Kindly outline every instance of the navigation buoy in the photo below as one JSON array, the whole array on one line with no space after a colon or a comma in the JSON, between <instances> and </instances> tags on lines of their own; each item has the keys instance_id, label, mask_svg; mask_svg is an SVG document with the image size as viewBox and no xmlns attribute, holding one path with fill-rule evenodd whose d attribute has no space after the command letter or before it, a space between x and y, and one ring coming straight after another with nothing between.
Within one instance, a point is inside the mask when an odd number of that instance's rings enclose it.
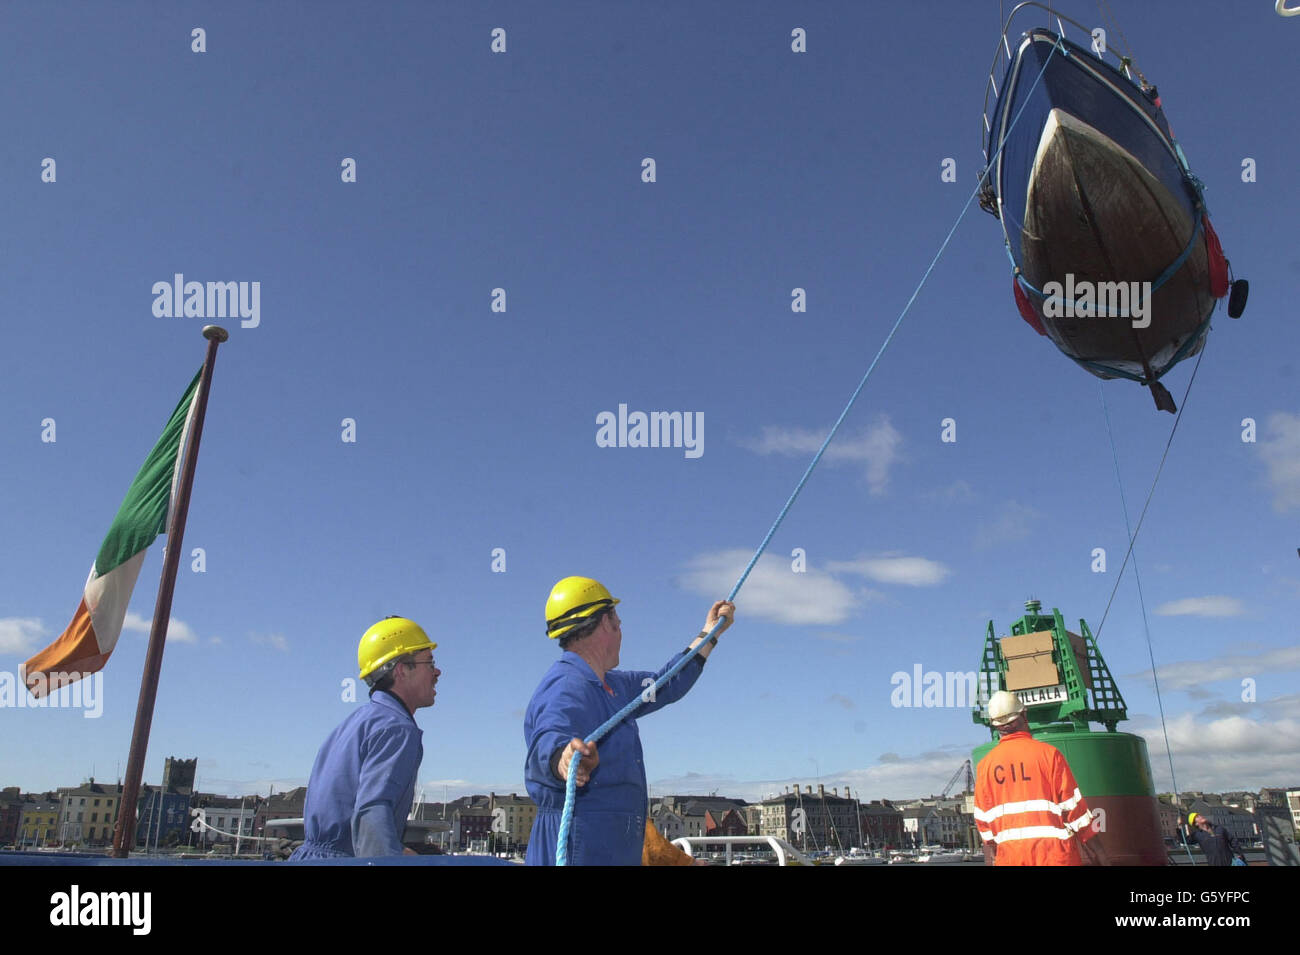
<instances>
[{"instance_id":1,"label":"navigation buoy","mask_svg":"<svg viewBox=\"0 0 1300 955\"><path fill-rule=\"evenodd\" d=\"M1093 825L1109 865L1168 865L1169 859L1162 833L1146 742L1141 736L1117 731L1118 723L1127 720L1126 706L1085 621L1079 619L1079 634L1067 630L1059 609L1043 615L1039 601L1027 601L1025 615L1012 624L1010 634L998 639L992 621L987 628L979 686L1016 692L1026 705L1033 738L1056 747L1064 756L1095 819ZM973 750L972 760L975 764L995 746L997 733L990 727L994 740ZM989 726L985 701L971 713L974 721ZM1091 729L1092 722L1102 724L1103 730Z\"/></svg>"}]
</instances>

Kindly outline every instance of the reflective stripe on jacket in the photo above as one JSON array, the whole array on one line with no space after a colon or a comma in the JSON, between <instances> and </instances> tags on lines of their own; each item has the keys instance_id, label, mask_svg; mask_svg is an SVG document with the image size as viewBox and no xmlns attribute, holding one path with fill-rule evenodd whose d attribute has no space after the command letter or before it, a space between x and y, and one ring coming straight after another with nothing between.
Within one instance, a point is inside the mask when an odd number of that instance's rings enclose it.
<instances>
[{"instance_id":1,"label":"reflective stripe on jacket","mask_svg":"<svg viewBox=\"0 0 1300 955\"><path fill-rule=\"evenodd\" d=\"M1078 844L1091 836L1092 816L1063 755L1053 746L1036 740L1027 732L1007 734L980 762L976 774L974 819L983 840L996 844L996 865L1082 865Z\"/></svg>"}]
</instances>

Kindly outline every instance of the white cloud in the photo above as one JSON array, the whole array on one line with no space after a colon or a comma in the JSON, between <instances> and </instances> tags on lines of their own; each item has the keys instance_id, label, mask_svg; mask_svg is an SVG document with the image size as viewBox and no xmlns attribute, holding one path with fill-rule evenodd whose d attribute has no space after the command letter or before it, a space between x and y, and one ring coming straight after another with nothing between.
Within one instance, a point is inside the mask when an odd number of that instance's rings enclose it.
<instances>
[{"instance_id":1,"label":"white cloud","mask_svg":"<svg viewBox=\"0 0 1300 955\"><path fill-rule=\"evenodd\" d=\"M1274 509L1281 513L1300 508L1300 414L1277 412L1270 416L1267 423L1267 436L1259 442L1259 451L1265 462L1274 497Z\"/></svg>"},{"instance_id":2,"label":"white cloud","mask_svg":"<svg viewBox=\"0 0 1300 955\"><path fill-rule=\"evenodd\" d=\"M1300 762L1300 695L1249 705L1256 714L1254 718L1233 714L1213 718L1208 712L1183 714L1168 721L1172 752L1179 788L1218 791L1292 785ZM842 794L847 784L856 798L904 800L938 794L970 754L973 745L968 741L913 755L884 752L868 767L823 773L820 780L828 792L837 786ZM778 779L742 780L729 776L688 773L653 781L655 794L716 794L760 801L797 783L802 787L816 784L817 780L806 775ZM1159 721L1140 716L1122 728L1146 739L1157 791L1168 791L1171 787L1167 757ZM952 791L959 792L964 784L959 778Z\"/></svg>"},{"instance_id":3,"label":"white cloud","mask_svg":"<svg viewBox=\"0 0 1300 955\"><path fill-rule=\"evenodd\" d=\"M945 504L966 503L975 500L976 495L970 484L966 481L960 479L942 488L922 493L921 497L926 500L935 501Z\"/></svg>"},{"instance_id":4,"label":"white cloud","mask_svg":"<svg viewBox=\"0 0 1300 955\"><path fill-rule=\"evenodd\" d=\"M981 522L976 530L975 545L981 548L987 548L1028 539L1041 520L1041 514L1037 509L1013 500L1006 502L997 516L992 519Z\"/></svg>"},{"instance_id":5,"label":"white cloud","mask_svg":"<svg viewBox=\"0 0 1300 955\"><path fill-rule=\"evenodd\" d=\"M175 618L170 618L168 627L167 638L169 642L192 643L199 643L199 637L189 625Z\"/></svg>"},{"instance_id":6,"label":"white cloud","mask_svg":"<svg viewBox=\"0 0 1300 955\"><path fill-rule=\"evenodd\" d=\"M166 637L168 643L186 643L195 644L199 642L198 636L190 626L176 618L172 617L169 621ZM151 628L151 619L147 619L134 612L128 612L123 623L123 630L141 633L145 635L149 635Z\"/></svg>"},{"instance_id":7,"label":"white cloud","mask_svg":"<svg viewBox=\"0 0 1300 955\"><path fill-rule=\"evenodd\" d=\"M1221 595L1187 598L1163 604L1156 608L1155 613L1164 616L1180 616L1184 615L1210 617L1228 617L1245 615L1246 610L1245 605L1236 598Z\"/></svg>"},{"instance_id":8,"label":"white cloud","mask_svg":"<svg viewBox=\"0 0 1300 955\"><path fill-rule=\"evenodd\" d=\"M1198 714L1186 713L1168 722L1171 747L1176 755L1181 752L1186 754L1239 756L1254 753L1300 753L1300 722L1293 719L1270 721L1255 721L1239 715L1228 716L1207 721Z\"/></svg>"},{"instance_id":9,"label":"white cloud","mask_svg":"<svg viewBox=\"0 0 1300 955\"><path fill-rule=\"evenodd\" d=\"M1258 680L1266 675L1300 669L1300 645L1273 649L1259 654L1225 654L1203 661L1186 661L1163 665L1158 668L1161 689L1188 690L1203 688L1205 684L1226 680L1238 680L1249 677ZM1147 670L1135 675L1150 681L1151 671Z\"/></svg>"},{"instance_id":10,"label":"white cloud","mask_svg":"<svg viewBox=\"0 0 1300 955\"><path fill-rule=\"evenodd\" d=\"M789 561L767 553L756 564L737 600L737 615L796 625L834 625L846 620L857 602L850 589L825 572L810 567L804 572L793 572ZM752 556L750 552L738 549L700 554L689 563L686 572L677 578L678 585L710 599L720 599L729 592Z\"/></svg>"},{"instance_id":11,"label":"white cloud","mask_svg":"<svg viewBox=\"0 0 1300 955\"><path fill-rule=\"evenodd\" d=\"M717 795L744 799L751 802L763 798L763 783L739 781L732 776L687 772L680 775L662 778L650 781L651 799L656 799L663 795Z\"/></svg>"},{"instance_id":12,"label":"white cloud","mask_svg":"<svg viewBox=\"0 0 1300 955\"><path fill-rule=\"evenodd\" d=\"M1293 694L1255 702L1243 702L1239 700L1230 700L1216 701L1205 706L1201 711L1205 715L1214 717L1235 716L1260 716L1267 719L1292 718L1300 718L1300 695Z\"/></svg>"},{"instance_id":13,"label":"white cloud","mask_svg":"<svg viewBox=\"0 0 1300 955\"><path fill-rule=\"evenodd\" d=\"M1167 721L1171 750L1179 788L1218 791L1234 789L1256 789L1264 786L1291 785L1300 761L1300 709L1292 704L1279 716L1270 717L1261 712L1257 720L1234 714L1210 719L1203 713L1185 713ZM1150 721L1130 729L1146 738L1158 790L1171 788L1164 735L1158 722Z\"/></svg>"},{"instance_id":14,"label":"white cloud","mask_svg":"<svg viewBox=\"0 0 1300 955\"><path fill-rule=\"evenodd\" d=\"M853 796L863 800L891 799L900 800L938 794L970 753L970 745L959 745L904 758L894 753L881 754L876 764L863 769L854 769L824 773L820 781L828 793L837 788L842 796L847 785ZM692 773L655 780L651 786L656 794L716 794L758 801L780 793L795 784L815 790L817 779L804 776L764 780L738 780L734 777ZM959 779L953 791L960 790L962 783Z\"/></svg>"},{"instance_id":15,"label":"white cloud","mask_svg":"<svg viewBox=\"0 0 1300 955\"><path fill-rule=\"evenodd\" d=\"M269 646L282 652L288 652L289 646L287 639L283 635L277 634L271 634L265 635L250 633L249 638L254 644Z\"/></svg>"},{"instance_id":16,"label":"white cloud","mask_svg":"<svg viewBox=\"0 0 1300 955\"><path fill-rule=\"evenodd\" d=\"M1 618L0 623L0 653L11 653L29 655L40 649L40 645L48 635L48 631L39 618Z\"/></svg>"},{"instance_id":17,"label":"white cloud","mask_svg":"<svg viewBox=\"0 0 1300 955\"><path fill-rule=\"evenodd\" d=\"M965 759L970 758L971 745L949 747L912 756L902 757L892 753L882 754L876 765L839 774L840 778L850 785L864 799L892 798L913 798L939 794ZM960 792L965 783L960 778L953 788L953 792Z\"/></svg>"},{"instance_id":18,"label":"white cloud","mask_svg":"<svg viewBox=\"0 0 1300 955\"><path fill-rule=\"evenodd\" d=\"M949 574L948 568L941 563L920 557L887 556L874 558L862 558L852 561L827 563L827 570L833 573L851 572L880 583L913 586L932 586L941 583Z\"/></svg>"},{"instance_id":19,"label":"white cloud","mask_svg":"<svg viewBox=\"0 0 1300 955\"><path fill-rule=\"evenodd\" d=\"M900 459L901 434L894 428L888 416L881 414L873 424L853 438L841 432L830 444L822 460L829 464L851 462L864 464L870 493L876 495L884 493L888 484L890 468ZM811 459L825 439L828 431L767 426L758 440L742 441L741 445L759 454L776 454Z\"/></svg>"}]
</instances>

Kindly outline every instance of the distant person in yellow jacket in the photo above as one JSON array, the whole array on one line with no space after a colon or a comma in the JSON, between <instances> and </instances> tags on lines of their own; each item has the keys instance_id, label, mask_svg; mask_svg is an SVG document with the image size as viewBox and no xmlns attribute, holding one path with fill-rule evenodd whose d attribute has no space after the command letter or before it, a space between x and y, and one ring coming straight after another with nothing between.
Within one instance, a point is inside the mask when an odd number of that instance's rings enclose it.
<instances>
[{"instance_id":1,"label":"distant person in yellow jacket","mask_svg":"<svg viewBox=\"0 0 1300 955\"><path fill-rule=\"evenodd\" d=\"M1246 859L1236 839L1222 826L1212 823L1210 819L1203 814L1193 812L1188 815L1188 837L1200 846L1205 855L1207 866L1231 866L1235 864L1246 865ZM1234 864L1234 857L1239 861Z\"/></svg>"}]
</instances>

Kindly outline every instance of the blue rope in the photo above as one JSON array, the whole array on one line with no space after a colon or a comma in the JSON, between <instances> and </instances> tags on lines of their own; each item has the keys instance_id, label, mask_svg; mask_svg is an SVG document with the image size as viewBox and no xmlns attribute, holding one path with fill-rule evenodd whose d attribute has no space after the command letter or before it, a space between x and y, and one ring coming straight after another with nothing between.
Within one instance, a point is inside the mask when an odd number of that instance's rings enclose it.
<instances>
[{"instance_id":1,"label":"blue rope","mask_svg":"<svg viewBox=\"0 0 1300 955\"><path fill-rule=\"evenodd\" d=\"M1185 182L1193 192L1194 229L1189 241L1178 257L1152 282L1152 295L1162 287L1185 263L1202 233L1204 218L1208 212L1204 199L1204 185L1191 171L1180 145L1171 139L1183 172ZM1165 367L1149 378L1085 359L1071 358L1080 366L1090 371L1131 380L1146 385L1159 380L1165 373L1184 358L1195 344L1202 339L1209 326L1210 316L1207 316L1197 330L1179 349ZM1013 267L1014 278L1021 288L1045 300L1050 297L1032 285L1024 276L1011 251L1009 240L1005 244L1005 249ZM1064 303L1076 309L1077 303L1071 300Z\"/></svg>"},{"instance_id":2,"label":"blue rope","mask_svg":"<svg viewBox=\"0 0 1300 955\"><path fill-rule=\"evenodd\" d=\"M1202 232L1202 214L1197 211L1194 229L1189 241L1177 258L1152 282L1152 294L1160 289L1182 266L1186 262ZM1018 266L1014 270L1015 278L1022 288L1044 299L1053 298L1034 286L1026 280ZM1063 303L1075 308L1078 304L1071 300L1067 300Z\"/></svg>"},{"instance_id":3,"label":"blue rope","mask_svg":"<svg viewBox=\"0 0 1300 955\"><path fill-rule=\"evenodd\" d=\"M1099 625L1096 629L1094 636L1099 639L1107 619L1130 555L1152 499L1158 482L1166 462L1175 435L1186 407L1192 386L1205 354L1203 349L1195 363L1172 427L1145 502L1130 540L1126 554Z\"/></svg>"},{"instance_id":4,"label":"blue rope","mask_svg":"<svg viewBox=\"0 0 1300 955\"><path fill-rule=\"evenodd\" d=\"M1189 242L1177 259L1167 267L1163 273L1152 282L1152 293L1159 290L1183 265L1192 251L1197 239L1202 235L1203 215L1198 203L1198 207L1194 210L1195 218L1195 226Z\"/></svg>"},{"instance_id":5,"label":"blue rope","mask_svg":"<svg viewBox=\"0 0 1300 955\"><path fill-rule=\"evenodd\" d=\"M1210 323L1212 311L1176 352L1172 359L1152 376L1138 375L1098 362L1070 357L1080 366L1091 371L1134 381L1146 385L1159 380L1166 372L1183 359L1204 336ZM1151 296L1160 289L1185 263L1202 232L1204 212L1203 205L1198 199L1194 230L1189 242L1179 256L1152 283ZM1012 262L1014 278L1021 287L1045 300L1050 297L1026 280L1007 246L1007 253ZM1078 305L1070 300L1064 303L1074 308ZM1196 181L1191 176L1194 186ZM1148 308L1151 303L1148 297Z\"/></svg>"},{"instance_id":6,"label":"blue rope","mask_svg":"<svg viewBox=\"0 0 1300 955\"><path fill-rule=\"evenodd\" d=\"M1007 139L1005 135L979 177L979 184L967 199L961 211L846 405L740 577L726 598L729 603L733 601L762 555L865 386L881 357L892 341L902 323L979 192L992 165L1001 153ZM726 618L724 614L707 632L702 639L647 690L626 705L587 737L586 742L594 744L621 722L647 699L652 699L659 689L679 673L709 641ZM566 795L557 842L556 865L568 865L568 842L576 798L577 772L571 760L566 782ZM1008 136L1022 115L1032 93L1044 74L1054 54L1063 49L1058 41L1049 55L1007 131Z\"/></svg>"},{"instance_id":7,"label":"blue rope","mask_svg":"<svg viewBox=\"0 0 1300 955\"><path fill-rule=\"evenodd\" d=\"M1159 380L1177 364L1185 358L1193 347L1204 339L1208 331L1213 313L1212 311L1196 330L1175 353L1162 370L1158 370L1149 378L1144 375L1138 375L1100 363L1082 359L1072 358L1079 366L1094 372L1100 372L1112 377L1122 378L1146 385Z\"/></svg>"}]
</instances>

